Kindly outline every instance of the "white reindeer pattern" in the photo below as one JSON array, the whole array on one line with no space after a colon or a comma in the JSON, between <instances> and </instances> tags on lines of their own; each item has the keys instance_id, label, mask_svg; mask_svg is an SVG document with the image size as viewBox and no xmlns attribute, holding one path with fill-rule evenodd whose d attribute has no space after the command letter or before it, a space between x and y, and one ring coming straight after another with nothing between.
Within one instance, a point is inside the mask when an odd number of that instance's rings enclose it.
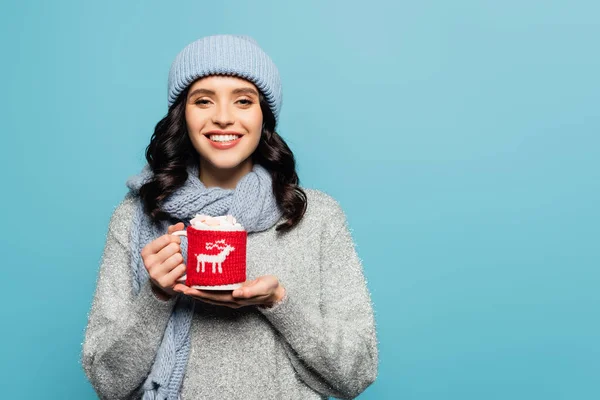
<instances>
[{"instance_id":1,"label":"white reindeer pattern","mask_svg":"<svg viewBox=\"0 0 600 400\"><path fill-rule=\"evenodd\" d=\"M218 240L213 243L206 243L206 249L209 250L215 247L222 251L215 255L205 254L196 254L197 262L197 267L196 271L199 272L200 270L200 264L202 267L202 273L206 272L205 271L205 263L212 262L212 273L216 273L215 272L216 265L218 265L218 273L222 274L222 264L225 260L229 254L235 250L235 248L225 242L226 239Z\"/></svg>"}]
</instances>

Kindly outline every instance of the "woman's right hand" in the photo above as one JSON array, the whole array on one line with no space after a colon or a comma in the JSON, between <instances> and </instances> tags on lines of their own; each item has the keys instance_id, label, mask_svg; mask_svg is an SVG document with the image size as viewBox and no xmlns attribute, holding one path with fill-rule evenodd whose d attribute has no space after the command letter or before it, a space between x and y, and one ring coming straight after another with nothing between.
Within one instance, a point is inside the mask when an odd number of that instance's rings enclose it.
<instances>
[{"instance_id":1,"label":"woman's right hand","mask_svg":"<svg viewBox=\"0 0 600 400\"><path fill-rule=\"evenodd\" d=\"M167 300L178 293L173 290L173 288L179 278L185 274L186 268L180 248L181 238L170 234L174 232L185 228L182 221L174 225L170 225L168 229L168 234L163 235L150 242L142 249L141 254L144 264L150 276L150 279L154 293L163 300Z\"/></svg>"}]
</instances>

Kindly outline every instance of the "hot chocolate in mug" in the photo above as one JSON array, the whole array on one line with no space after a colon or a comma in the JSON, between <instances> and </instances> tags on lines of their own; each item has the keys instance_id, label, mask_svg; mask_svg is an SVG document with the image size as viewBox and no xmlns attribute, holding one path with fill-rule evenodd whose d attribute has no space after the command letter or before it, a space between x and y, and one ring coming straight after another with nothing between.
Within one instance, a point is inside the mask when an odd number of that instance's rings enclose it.
<instances>
[{"instance_id":1,"label":"hot chocolate in mug","mask_svg":"<svg viewBox=\"0 0 600 400\"><path fill-rule=\"evenodd\" d=\"M173 232L172 235L187 237L187 249L186 274L178 279L179 283L185 281L185 285L194 288L205 290L231 290L241 287L246 280L246 257L247 233L241 225L231 215L225 216L212 217L205 215L197 215L190 222L189 226L184 230Z\"/></svg>"}]
</instances>

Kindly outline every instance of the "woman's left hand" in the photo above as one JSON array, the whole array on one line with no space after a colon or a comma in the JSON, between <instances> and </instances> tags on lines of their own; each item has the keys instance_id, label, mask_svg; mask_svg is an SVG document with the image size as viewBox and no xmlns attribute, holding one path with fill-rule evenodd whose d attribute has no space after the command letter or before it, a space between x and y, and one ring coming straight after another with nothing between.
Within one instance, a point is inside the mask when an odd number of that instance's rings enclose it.
<instances>
[{"instance_id":1,"label":"woman's left hand","mask_svg":"<svg viewBox=\"0 0 600 400\"><path fill-rule=\"evenodd\" d=\"M283 298L285 290L279 282L278 278L272 275L266 275L257 278L251 281L244 282L241 287L232 291L220 291L200 290L192 288L180 283L176 284L172 289L176 291L192 297L198 300L215 305L226 306L232 308L238 308L251 305L257 305L265 307L269 307Z\"/></svg>"}]
</instances>

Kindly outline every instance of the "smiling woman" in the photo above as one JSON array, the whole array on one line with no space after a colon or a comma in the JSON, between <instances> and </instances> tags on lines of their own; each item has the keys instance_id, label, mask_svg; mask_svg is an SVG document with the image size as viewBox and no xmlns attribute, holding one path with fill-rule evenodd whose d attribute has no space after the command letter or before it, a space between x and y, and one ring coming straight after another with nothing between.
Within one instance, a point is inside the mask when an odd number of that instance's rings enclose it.
<instances>
[{"instance_id":1,"label":"smiling woman","mask_svg":"<svg viewBox=\"0 0 600 400\"><path fill-rule=\"evenodd\" d=\"M300 187L293 153L275 129L283 97L278 70L254 39L246 36L216 35L202 38L185 47L176 57L169 72L168 113L156 126L146 151L147 163L139 174L127 179L129 191L111 216L96 289L83 343L82 366L94 389L102 399L188 399L205 398L244 399L312 399L356 397L377 378L378 350L372 303L347 220L339 203L323 191ZM194 289L178 281L186 272L187 248L174 233L185 228L196 214L215 217L227 214L230 220L236 219L247 230L246 269L247 280L234 290L211 291Z\"/></svg>"}]
</instances>

